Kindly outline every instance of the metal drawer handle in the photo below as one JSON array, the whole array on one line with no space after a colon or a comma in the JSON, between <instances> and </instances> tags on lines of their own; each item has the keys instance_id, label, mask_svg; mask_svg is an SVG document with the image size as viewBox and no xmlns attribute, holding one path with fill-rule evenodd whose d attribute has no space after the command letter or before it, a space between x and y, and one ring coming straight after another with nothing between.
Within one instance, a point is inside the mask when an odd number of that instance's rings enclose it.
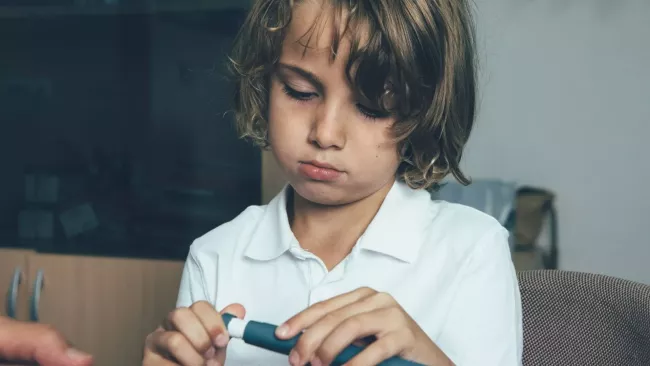
<instances>
[{"instance_id":1,"label":"metal drawer handle","mask_svg":"<svg viewBox=\"0 0 650 366\"><path fill-rule=\"evenodd\" d=\"M44 282L44 272L41 268L37 273L36 280L35 278L32 294L30 308L30 320L34 322L39 322L39 307L41 292Z\"/></svg>"},{"instance_id":2,"label":"metal drawer handle","mask_svg":"<svg viewBox=\"0 0 650 366\"><path fill-rule=\"evenodd\" d=\"M20 267L17 267L14 271L8 291L7 295L6 312L7 316L11 318L16 318L16 309L18 292L19 286L21 282L22 276L22 271Z\"/></svg>"}]
</instances>

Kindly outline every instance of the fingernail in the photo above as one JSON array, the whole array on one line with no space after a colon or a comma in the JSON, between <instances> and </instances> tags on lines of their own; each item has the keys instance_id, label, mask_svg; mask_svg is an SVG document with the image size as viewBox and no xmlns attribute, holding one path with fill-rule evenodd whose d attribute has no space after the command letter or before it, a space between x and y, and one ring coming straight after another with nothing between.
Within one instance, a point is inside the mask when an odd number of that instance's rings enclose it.
<instances>
[{"instance_id":1,"label":"fingernail","mask_svg":"<svg viewBox=\"0 0 650 366\"><path fill-rule=\"evenodd\" d=\"M323 364L321 360L317 357L313 357L315 358L310 362L311 364L311 366L323 366Z\"/></svg>"},{"instance_id":2,"label":"fingernail","mask_svg":"<svg viewBox=\"0 0 650 366\"><path fill-rule=\"evenodd\" d=\"M67 350L67 356L74 360L85 359L91 357L91 355L73 348L71 348Z\"/></svg>"},{"instance_id":3,"label":"fingernail","mask_svg":"<svg viewBox=\"0 0 650 366\"><path fill-rule=\"evenodd\" d=\"M298 354L295 350L292 350L290 353L289 358L289 362L292 366L296 366L299 365L300 359L300 358Z\"/></svg>"},{"instance_id":4,"label":"fingernail","mask_svg":"<svg viewBox=\"0 0 650 366\"><path fill-rule=\"evenodd\" d=\"M229 341L229 337L226 334L222 333L217 336L215 340L215 345L220 348L226 347Z\"/></svg>"},{"instance_id":5,"label":"fingernail","mask_svg":"<svg viewBox=\"0 0 650 366\"><path fill-rule=\"evenodd\" d=\"M289 329L288 325L284 324L283 324L277 328L276 331L276 335L280 337L286 337L289 331Z\"/></svg>"}]
</instances>

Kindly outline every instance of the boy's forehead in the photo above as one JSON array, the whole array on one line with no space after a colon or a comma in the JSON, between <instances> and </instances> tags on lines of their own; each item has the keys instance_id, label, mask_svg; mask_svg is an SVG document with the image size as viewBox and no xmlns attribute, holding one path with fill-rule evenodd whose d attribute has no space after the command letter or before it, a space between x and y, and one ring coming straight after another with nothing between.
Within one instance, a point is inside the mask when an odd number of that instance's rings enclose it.
<instances>
[{"instance_id":1,"label":"boy's forehead","mask_svg":"<svg viewBox=\"0 0 650 366\"><path fill-rule=\"evenodd\" d=\"M285 36L283 49L292 53L296 52L303 55L307 46L307 54L316 54L320 55L333 52L333 45L334 39L338 36L340 43L339 49L336 53L343 53L349 46L349 35L353 32L363 31L360 29L351 29L345 30L347 18L347 9L343 10L339 20L336 22L335 11L331 1L325 0L302 0L295 3L292 13L291 21L287 29Z\"/></svg>"}]
</instances>

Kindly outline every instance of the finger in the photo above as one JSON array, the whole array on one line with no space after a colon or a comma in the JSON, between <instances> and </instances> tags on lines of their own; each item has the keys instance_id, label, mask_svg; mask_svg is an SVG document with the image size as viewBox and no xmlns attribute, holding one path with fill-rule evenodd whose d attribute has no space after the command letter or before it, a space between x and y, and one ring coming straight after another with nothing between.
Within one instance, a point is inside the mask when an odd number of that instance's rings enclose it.
<instances>
[{"instance_id":1,"label":"finger","mask_svg":"<svg viewBox=\"0 0 650 366\"><path fill-rule=\"evenodd\" d=\"M89 366L93 365L93 357L90 355L74 348L62 347L58 346L55 348L50 348L46 346L41 350L37 351L35 355L35 360L39 365L46 366Z\"/></svg>"},{"instance_id":2,"label":"finger","mask_svg":"<svg viewBox=\"0 0 650 366\"><path fill-rule=\"evenodd\" d=\"M294 349L296 355L292 355L294 360L303 361L311 360L313 356L317 351L322 349L323 343L327 338L332 338L331 333L340 328L343 323L349 331L344 334L344 344L341 344L341 349L350 344L357 339L376 334L379 330L375 332L361 334L360 330L368 326L363 322L376 322L384 327L388 325L386 318L382 319L376 319L377 316L384 316L383 312L378 313L373 311L380 309L384 309L394 304L394 300L381 294L375 294L326 314L314 324L308 327L300 337ZM372 312L370 315L359 315Z\"/></svg>"},{"instance_id":3,"label":"finger","mask_svg":"<svg viewBox=\"0 0 650 366\"><path fill-rule=\"evenodd\" d=\"M229 337L220 313L209 303L204 301L194 303L191 307L192 310L208 335L208 349L199 349L199 351L206 352L213 345L221 348L227 345Z\"/></svg>"},{"instance_id":4,"label":"finger","mask_svg":"<svg viewBox=\"0 0 650 366\"><path fill-rule=\"evenodd\" d=\"M151 341L151 349L163 358L171 361L175 361L183 366L202 366L205 362L204 357L200 354L198 352L187 338L179 332L175 331L159 331L152 334Z\"/></svg>"},{"instance_id":5,"label":"finger","mask_svg":"<svg viewBox=\"0 0 650 366\"><path fill-rule=\"evenodd\" d=\"M235 303L227 306L219 313L223 314L227 313L235 316L238 318L242 319L246 316L246 311L242 304Z\"/></svg>"},{"instance_id":6,"label":"finger","mask_svg":"<svg viewBox=\"0 0 650 366\"><path fill-rule=\"evenodd\" d=\"M391 332L368 346L356 356L346 363L347 366L359 366L376 365L394 356L400 355L408 344L404 341L405 335L401 332Z\"/></svg>"},{"instance_id":7,"label":"finger","mask_svg":"<svg viewBox=\"0 0 650 366\"><path fill-rule=\"evenodd\" d=\"M406 319L397 308L382 308L376 310L360 314L349 318L344 321L326 337L319 349L315 352L315 356L324 364L329 364L348 346L358 339L371 336L376 336L377 340L369 345L372 345L390 335L399 333L402 334L400 338L392 341L391 349L382 351L388 351L392 352L387 357L393 356L403 351L406 347L412 343L413 338L408 331L402 331L407 328ZM385 357L383 353L378 356Z\"/></svg>"},{"instance_id":8,"label":"finger","mask_svg":"<svg viewBox=\"0 0 650 366\"><path fill-rule=\"evenodd\" d=\"M245 309L242 305L238 304L230 304L220 312L222 315L226 313L234 315L238 318L243 319L246 313ZM226 356L226 350L225 346L216 349L214 356L210 359L217 361L217 365L224 365ZM229 337L226 338L226 344L229 340Z\"/></svg>"},{"instance_id":9,"label":"finger","mask_svg":"<svg viewBox=\"0 0 650 366\"><path fill-rule=\"evenodd\" d=\"M303 330L309 327L327 314L355 302L372 295L377 292L369 288L361 288L356 290L337 296L325 301L314 304L305 310L294 316L278 327L276 331L276 336L282 339L287 339L293 337Z\"/></svg>"},{"instance_id":10,"label":"finger","mask_svg":"<svg viewBox=\"0 0 650 366\"><path fill-rule=\"evenodd\" d=\"M143 360L142 366L179 366L176 362L166 359L159 355L154 353L148 353L150 354L145 354L145 356Z\"/></svg>"},{"instance_id":11,"label":"finger","mask_svg":"<svg viewBox=\"0 0 650 366\"><path fill-rule=\"evenodd\" d=\"M180 308L176 309L169 314L164 328L169 331L173 331L181 333L189 342L199 354L203 354L209 351L213 344L213 338L211 339L206 329L196 312L197 310L201 312L203 316L207 318L211 316L220 319L220 315L209 305L205 306L200 303L195 303L189 308ZM210 314L210 307L212 309Z\"/></svg>"},{"instance_id":12,"label":"finger","mask_svg":"<svg viewBox=\"0 0 650 366\"><path fill-rule=\"evenodd\" d=\"M67 341L62 334L52 327L44 324L28 323L10 320L8 321L3 321L0 331L0 358L16 361L27 362L36 362L41 365L46 366L87 366L92 365L93 360L92 356L70 347Z\"/></svg>"},{"instance_id":13,"label":"finger","mask_svg":"<svg viewBox=\"0 0 650 366\"><path fill-rule=\"evenodd\" d=\"M178 366L178 363L167 358L159 354L146 350L143 359L142 366Z\"/></svg>"},{"instance_id":14,"label":"finger","mask_svg":"<svg viewBox=\"0 0 650 366\"><path fill-rule=\"evenodd\" d=\"M163 352L157 345L158 340L157 339L161 333L165 332L165 329L160 325L156 330L148 335L145 340L145 346L142 366L177 366L177 364L168 351Z\"/></svg>"}]
</instances>

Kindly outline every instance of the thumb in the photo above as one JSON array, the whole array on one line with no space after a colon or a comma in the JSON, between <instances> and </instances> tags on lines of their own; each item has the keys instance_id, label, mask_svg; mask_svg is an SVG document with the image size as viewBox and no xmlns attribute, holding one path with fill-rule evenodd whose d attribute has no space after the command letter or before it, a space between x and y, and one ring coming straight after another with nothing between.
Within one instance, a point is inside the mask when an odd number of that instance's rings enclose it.
<instances>
[{"instance_id":1,"label":"thumb","mask_svg":"<svg viewBox=\"0 0 650 366\"><path fill-rule=\"evenodd\" d=\"M241 319L245 317L246 311L242 304L232 304L225 307L220 313L222 315L226 313L231 314ZM208 365L221 365L221 366L225 365L226 353L226 347L217 349L214 357L209 361L213 363L208 363ZM216 360L216 363L212 362Z\"/></svg>"},{"instance_id":2,"label":"thumb","mask_svg":"<svg viewBox=\"0 0 650 366\"><path fill-rule=\"evenodd\" d=\"M226 313L234 315L238 318L242 319L245 317L246 311L243 305L235 303L236 304L231 304L225 307L220 313L220 314L224 314Z\"/></svg>"},{"instance_id":3,"label":"thumb","mask_svg":"<svg viewBox=\"0 0 650 366\"><path fill-rule=\"evenodd\" d=\"M58 344L56 345L42 345L43 348L37 351L35 355L35 361L42 366L91 366L93 363L93 358L88 354L65 345Z\"/></svg>"},{"instance_id":4,"label":"thumb","mask_svg":"<svg viewBox=\"0 0 650 366\"><path fill-rule=\"evenodd\" d=\"M39 364L43 366L90 366L93 362L92 356L71 347L62 334L50 327L43 327L33 339L37 339L37 346L34 351L34 360Z\"/></svg>"}]
</instances>

